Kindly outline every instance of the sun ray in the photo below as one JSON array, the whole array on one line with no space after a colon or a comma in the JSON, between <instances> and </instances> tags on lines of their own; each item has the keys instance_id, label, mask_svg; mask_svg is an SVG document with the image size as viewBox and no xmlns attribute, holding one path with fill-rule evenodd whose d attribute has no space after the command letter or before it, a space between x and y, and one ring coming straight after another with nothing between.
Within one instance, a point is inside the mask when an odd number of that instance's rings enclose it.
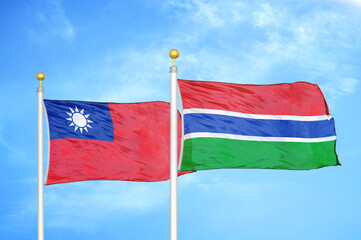
<instances>
[{"instance_id":1,"label":"sun ray","mask_svg":"<svg viewBox=\"0 0 361 240\"><path fill-rule=\"evenodd\" d=\"M73 110L70 106L69 108L71 112L72 113L66 112L65 111L66 114L70 116L70 117L64 119L71 121L71 122L69 126L74 126L74 132L75 132L79 129L81 135L84 132L89 132L89 129L92 128L90 125L93 121L92 121L88 119L91 114L85 114L85 109L81 109L80 112L77 106L76 105L74 109Z\"/></svg>"}]
</instances>

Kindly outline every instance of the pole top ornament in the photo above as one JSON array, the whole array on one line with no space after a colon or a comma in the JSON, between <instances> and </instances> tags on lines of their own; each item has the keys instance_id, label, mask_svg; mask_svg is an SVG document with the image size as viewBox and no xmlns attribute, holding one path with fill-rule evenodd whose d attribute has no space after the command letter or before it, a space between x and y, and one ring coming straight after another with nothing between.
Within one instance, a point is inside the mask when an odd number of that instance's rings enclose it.
<instances>
[{"instance_id":1,"label":"pole top ornament","mask_svg":"<svg viewBox=\"0 0 361 240\"><path fill-rule=\"evenodd\" d=\"M36 78L40 81L40 85L41 87L41 83L45 78L45 74L41 72L39 72L36 76Z\"/></svg>"},{"instance_id":2,"label":"pole top ornament","mask_svg":"<svg viewBox=\"0 0 361 240\"><path fill-rule=\"evenodd\" d=\"M172 57L173 61L173 66L175 66L175 59L178 58L179 54L178 50L174 49L172 49L171 51L170 49L169 55L171 59Z\"/></svg>"}]
</instances>

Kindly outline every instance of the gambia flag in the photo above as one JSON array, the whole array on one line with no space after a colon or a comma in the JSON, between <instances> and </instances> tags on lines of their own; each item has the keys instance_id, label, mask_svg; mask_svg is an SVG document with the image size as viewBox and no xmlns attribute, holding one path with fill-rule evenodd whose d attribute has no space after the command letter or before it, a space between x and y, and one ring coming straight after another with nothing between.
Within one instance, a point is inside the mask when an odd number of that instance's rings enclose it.
<instances>
[{"instance_id":1,"label":"gambia flag","mask_svg":"<svg viewBox=\"0 0 361 240\"><path fill-rule=\"evenodd\" d=\"M298 82L291 84L259 85L248 85L214 82L178 80L179 87L181 95L183 111L183 152L180 167L180 171L228 168L250 168L304 170L313 169L329 166L340 165L335 150L336 136L333 118L329 113L327 104L321 91L317 85L305 82Z\"/></svg>"}]
</instances>

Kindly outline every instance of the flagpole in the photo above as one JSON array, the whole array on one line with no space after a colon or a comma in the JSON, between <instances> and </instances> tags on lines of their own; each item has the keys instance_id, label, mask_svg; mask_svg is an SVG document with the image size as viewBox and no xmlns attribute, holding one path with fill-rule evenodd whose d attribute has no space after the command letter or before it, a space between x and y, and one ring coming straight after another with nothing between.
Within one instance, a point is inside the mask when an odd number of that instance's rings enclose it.
<instances>
[{"instance_id":1,"label":"flagpole","mask_svg":"<svg viewBox=\"0 0 361 240\"><path fill-rule=\"evenodd\" d=\"M177 77L178 69L175 65L175 59L179 56L179 52L175 49L169 51L169 55L173 60L173 66L170 67L171 94L170 101L170 163L170 240L177 240L178 235L177 232L177 179L178 172L177 149Z\"/></svg>"},{"instance_id":2,"label":"flagpole","mask_svg":"<svg viewBox=\"0 0 361 240\"><path fill-rule=\"evenodd\" d=\"M41 72L39 72L36 77L40 81L40 85L37 89L38 101L38 240L44 240L44 199L43 166L44 160L43 143L44 145L43 136L43 96L44 90L41 84L43 79L44 81L45 75Z\"/></svg>"}]
</instances>

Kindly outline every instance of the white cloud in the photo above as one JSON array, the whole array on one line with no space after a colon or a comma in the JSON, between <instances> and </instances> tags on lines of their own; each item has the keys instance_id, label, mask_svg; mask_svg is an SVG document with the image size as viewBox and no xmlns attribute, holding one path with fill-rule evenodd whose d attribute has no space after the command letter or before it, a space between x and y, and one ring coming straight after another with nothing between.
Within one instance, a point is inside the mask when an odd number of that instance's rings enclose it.
<instances>
[{"instance_id":1,"label":"white cloud","mask_svg":"<svg viewBox=\"0 0 361 240\"><path fill-rule=\"evenodd\" d=\"M325 93L328 104L331 108L335 108L337 99L340 97L349 95L350 94L354 93L358 85L359 81L359 80L352 78L347 77L343 77L341 78L333 79L329 79L323 83L320 84L320 86L321 90Z\"/></svg>"},{"instance_id":2,"label":"white cloud","mask_svg":"<svg viewBox=\"0 0 361 240\"><path fill-rule=\"evenodd\" d=\"M75 230L88 232L102 225L101 223L110 219L118 219L115 221L126 221L127 218L134 218L162 210L169 205L169 181L149 183L117 181L87 181L83 182L72 183L44 186L44 200L45 228L70 228ZM25 224L33 224L37 214L37 199L35 194L23 196L13 203L17 206L13 211L3 215L4 221L10 223L11 228L5 230L9 231L16 231ZM11 181L12 184L17 184L30 183L30 186L36 186L37 179L27 179L19 181ZM32 189L33 194L37 190Z\"/></svg>"},{"instance_id":3,"label":"white cloud","mask_svg":"<svg viewBox=\"0 0 361 240\"><path fill-rule=\"evenodd\" d=\"M188 0L183 2L175 1L168 1L165 5L166 8L170 8L174 7L182 9L183 11L187 11L187 19L191 19L195 23L199 24L207 28L212 27L220 28L225 26L229 24L236 24L241 23L244 19L244 5L242 2L234 1L218 1L196 0ZM183 13L178 15L181 16Z\"/></svg>"},{"instance_id":4,"label":"white cloud","mask_svg":"<svg viewBox=\"0 0 361 240\"><path fill-rule=\"evenodd\" d=\"M164 10L174 17L174 27L165 35L154 41L150 41L143 49L119 49L105 55L86 65L86 75L81 76L77 82L63 83L72 93L74 89L83 89L83 98L100 101L125 102L135 102L159 100L169 101L169 80L168 67L171 63L167 52L174 47L180 49L180 56L177 62L180 78L189 79L208 80L258 84L285 81L284 79L274 79L274 71L284 71L279 66L292 64L295 68L294 74L302 75L302 79L295 77L290 78L286 81L298 80L309 81L321 84L331 78L341 81L344 77L338 55L331 52L335 47L349 49L355 49L357 42L352 42L352 38L357 36L357 31L353 29L355 23L353 18L333 9L326 10L314 9L299 15L289 9L266 2L259 4L242 3L230 1L221 1L190 0L186 1L173 1L164 3ZM348 71L350 78L358 79L352 74L356 68L352 66ZM95 90L100 88L105 89L100 93ZM245 27L253 28L245 31Z\"/></svg>"},{"instance_id":5,"label":"white cloud","mask_svg":"<svg viewBox=\"0 0 361 240\"><path fill-rule=\"evenodd\" d=\"M141 215L157 210L164 205L168 204L169 198L169 183L164 182L156 183L146 183L107 181L92 181L85 182L55 185L45 187L45 203L46 225L50 227L63 228L74 228L78 230L86 230L90 227L96 227L101 222L110 217L122 219L121 217L130 213L134 216Z\"/></svg>"},{"instance_id":6,"label":"white cloud","mask_svg":"<svg viewBox=\"0 0 361 240\"><path fill-rule=\"evenodd\" d=\"M346 94L355 92L355 89L359 81L353 78L344 78L342 79L341 79L339 88L343 93L347 93Z\"/></svg>"},{"instance_id":7,"label":"white cloud","mask_svg":"<svg viewBox=\"0 0 361 240\"><path fill-rule=\"evenodd\" d=\"M332 0L335 1L342 3L351 4L358 7L361 7L361 0Z\"/></svg>"},{"instance_id":8,"label":"white cloud","mask_svg":"<svg viewBox=\"0 0 361 240\"><path fill-rule=\"evenodd\" d=\"M51 36L55 36L59 37L68 42L73 42L75 35L75 30L73 25L65 13L62 5L60 0L53 0L42 3L39 7L39 9L36 13L36 16L40 23L35 30L35 28L28 29L28 32L30 39L37 42L46 42Z\"/></svg>"},{"instance_id":9,"label":"white cloud","mask_svg":"<svg viewBox=\"0 0 361 240\"><path fill-rule=\"evenodd\" d=\"M104 79L107 81L99 81L95 84L101 84L105 91L98 96L97 100L103 101L124 102L137 102L163 100L167 101L169 98L169 91L164 92L164 87L169 85L169 75L167 66L171 66L171 60L168 55L169 50L159 46L155 46L154 48L143 49L139 50L134 49L128 50L122 50L116 51L105 56L105 61L101 60L98 65L99 66L93 78ZM109 87L104 88L104 84Z\"/></svg>"},{"instance_id":10,"label":"white cloud","mask_svg":"<svg viewBox=\"0 0 361 240\"><path fill-rule=\"evenodd\" d=\"M293 187L293 183L289 181L285 182L272 180L266 184L264 180L260 182L256 179L259 173L254 173L253 178L251 173L244 172L244 178L240 177L240 170L232 169L234 170L214 170L200 171L195 174L190 174L179 180L179 192L184 201L192 201L193 197L197 199L194 203L187 205L188 209L184 210L191 212L197 209L197 214L195 214L195 219L200 215L206 215L208 220L207 224L218 224L221 216L222 222L228 225L228 221L233 222L229 224L235 225L234 221L242 221L239 217L241 213L243 219L259 219L260 217L271 216L278 213L280 207L285 207L284 202L274 202L270 203L268 196L275 192L281 192ZM207 212L208 208L213 206L214 208L211 212ZM207 207L202 206L203 202L207 202ZM222 201L222 207L218 204ZM196 221L198 220L188 219L191 221ZM225 215L228 220L224 219ZM216 220L215 222L211 220Z\"/></svg>"},{"instance_id":11,"label":"white cloud","mask_svg":"<svg viewBox=\"0 0 361 240\"><path fill-rule=\"evenodd\" d=\"M25 159L26 154L24 150L18 148L16 144L12 144L4 139L2 132L3 130L1 126L0 128L0 148L1 148L5 149L6 155L9 156L13 159L16 159L17 161L21 161Z\"/></svg>"},{"instance_id":12,"label":"white cloud","mask_svg":"<svg viewBox=\"0 0 361 240\"><path fill-rule=\"evenodd\" d=\"M277 9L272 8L270 4L268 3L262 3L260 6L261 10L253 12L254 24L257 27L263 27L271 25L274 27L278 25L282 21L283 15L280 11L277 11Z\"/></svg>"},{"instance_id":13,"label":"white cloud","mask_svg":"<svg viewBox=\"0 0 361 240\"><path fill-rule=\"evenodd\" d=\"M332 94L331 100L335 103L337 98L353 93L350 89L357 87L358 78L356 65L345 62L343 56L361 51L361 34L357 30L357 19L352 15L346 15L343 9L314 7L305 12L299 13L293 9L272 2L252 3L225 1L189 0L185 1L173 1L164 3L163 10L173 17L173 28L155 40L150 40L144 48L119 49L105 55L86 65L84 70L78 69L83 75L75 78L80 79L76 82L66 82L62 85L79 98L100 101L123 102L136 102L160 100L169 101L169 80L168 67L172 65L167 52L174 47L180 49L180 56L177 62L179 69L179 78L187 79L259 84L265 84L281 82L306 81L318 83L329 96L334 89L343 94ZM84 96L74 93L73 89L83 89ZM95 91L101 88L102 92Z\"/></svg>"},{"instance_id":14,"label":"white cloud","mask_svg":"<svg viewBox=\"0 0 361 240\"><path fill-rule=\"evenodd\" d=\"M357 86L358 80L357 66L344 62L342 56L352 49L352 55L356 51L360 51L361 35L354 27L358 25L357 20L353 15L345 15L341 10L337 10L333 8L327 9L319 9L315 8L308 12L299 16L289 10L282 7L273 6L269 4L260 4L261 11L257 10L253 15L255 19L256 26L262 29L267 37L267 41L261 41L257 42L257 48L263 50L257 53L253 52L258 58L268 58L267 62L269 71L280 65L292 65L295 69L293 73L303 77L300 80L318 83L327 96L327 102L334 108L339 97L352 94ZM288 70L279 68L280 73ZM345 77L347 75L352 77Z\"/></svg>"}]
</instances>

